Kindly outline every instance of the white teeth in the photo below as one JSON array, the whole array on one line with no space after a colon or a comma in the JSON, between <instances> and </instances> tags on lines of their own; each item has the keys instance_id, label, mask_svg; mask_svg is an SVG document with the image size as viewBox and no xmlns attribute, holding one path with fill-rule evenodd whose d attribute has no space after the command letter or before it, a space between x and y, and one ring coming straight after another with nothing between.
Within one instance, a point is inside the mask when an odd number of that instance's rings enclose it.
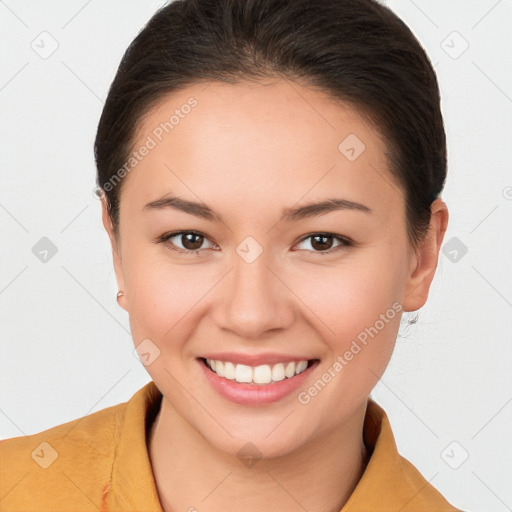
<instances>
[{"instance_id":1,"label":"white teeth","mask_svg":"<svg viewBox=\"0 0 512 512\"><path fill-rule=\"evenodd\" d=\"M253 375L252 380L254 383L261 384L267 384L271 382L272 378L272 373L270 365L260 365L262 366L255 367L253 371Z\"/></svg>"},{"instance_id":2,"label":"white teeth","mask_svg":"<svg viewBox=\"0 0 512 512\"><path fill-rule=\"evenodd\" d=\"M240 383L248 383L252 382L253 375L253 371L251 367L242 364L238 364L236 365L235 374L235 380Z\"/></svg>"},{"instance_id":3,"label":"white teeth","mask_svg":"<svg viewBox=\"0 0 512 512\"><path fill-rule=\"evenodd\" d=\"M223 377L225 374L224 367L224 363L221 361L216 361L212 360L211 363L212 368L219 376Z\"/></svg>"},{"instance_id":4,"label":"white teeth","mask_svg":"<svg viewBox=\"0 0 512 512\"><path fill-rule=\"evenodd\" d=\"M295 363L293 362L289 362L285 368L285 376L288 378L290 378L294 376L295 374Z\"/></svg>"},{"instance_id":5,"label":"white teeth","mask_svg":"<svg viewBox=\"0 0 512 512\"><path fill-rule=\"evenodd\" d=\"M271 379L274 381L280 381L285 379L285 373L284 364L280 363L273 366L271 374Z\"/></svg>"},{"instance_id":6,"label":"white teeth","mask_svg":"<svg viewBox=\"0 0 512 512\"><path fill-rule=\"evenodd\" d=\"M235 366L233 363L229 362L225 362L224 365L224 377L227 379L234 380L235 378Z\"/></svg>"},{"instance_id":7,"label":"white teeth","mask_svg":"<svg viewBox=\"0 0 512 512\"><path fill-rule=\"evenodd\" d=\"M240 364L235 364L226 360L226 362L217 360L207 359L207 365L216 373L221 377L231 380L235 380L240 383L268 384L284 380L286 378L291 378L303 372L308 366L308 360L303 360L298 362L280 363L273 365L260 365L256 367Z\"/></svg>"},{"instance_id":8,"label":"white teeth","mask_svg":"<svg viewBox=\"0 0 512 512\"><path fill-rule=\"evenodd\" d=\"M295 373L296 375L304 371L307 367L307 361L300 361L296 366Z\"/></svg>"}]
</instances>

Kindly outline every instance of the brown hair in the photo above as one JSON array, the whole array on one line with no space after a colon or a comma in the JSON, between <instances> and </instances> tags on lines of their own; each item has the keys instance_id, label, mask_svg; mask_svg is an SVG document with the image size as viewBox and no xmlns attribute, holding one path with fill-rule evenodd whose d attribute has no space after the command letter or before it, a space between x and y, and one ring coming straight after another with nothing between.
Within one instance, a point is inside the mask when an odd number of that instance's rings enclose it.
<instances>
[{"instance_id":1,"label":"brown hair","mask_svg":"<svg viewBox=\"0 0 512 512\"><path fill-rule=\"evenodd\" d=\"M408 235L413 246L427 233L430 220L430 206L442 190L446 176L446 143L436 75L423 48L407 26L388 8L373 0L176 0L157 11L126 50L109 91L99 123L95 143L95 155L97 167L97 185L105 195L116 235L119 227L119 199L123 182L110 186L129 157L138 125L145 114L165 95L194 83L213 80L235 83L243 79L287 78L319 89L333 97L349 103L370 116L387 141L390 169L405 191Z\"/></svg>"}]
</instances>

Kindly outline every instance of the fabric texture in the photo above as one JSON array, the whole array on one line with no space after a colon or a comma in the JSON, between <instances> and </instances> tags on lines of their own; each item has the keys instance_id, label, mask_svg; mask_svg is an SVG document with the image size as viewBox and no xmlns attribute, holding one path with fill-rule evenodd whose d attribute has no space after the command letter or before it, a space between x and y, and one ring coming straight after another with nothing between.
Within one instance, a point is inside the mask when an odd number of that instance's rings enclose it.
<instances>
[{"instance_id":1,"label":"fabric texture","mask_svg":"<svg viewBox=\"0 0 512 512\"><path fill-rule=\"evenodd\" d=\"M0 512L163 512L158 496L147 447L147 434L151 424L159 409L162 396L154 382L151 381L135 393L130 400L36 434L8 439L0 442ZM458 512L421 474L409 461L399 455L389 421L385 411L369 397L363 432L365 442L372 454L361 479L341 512Z\"/></svg>"}]
</instances>

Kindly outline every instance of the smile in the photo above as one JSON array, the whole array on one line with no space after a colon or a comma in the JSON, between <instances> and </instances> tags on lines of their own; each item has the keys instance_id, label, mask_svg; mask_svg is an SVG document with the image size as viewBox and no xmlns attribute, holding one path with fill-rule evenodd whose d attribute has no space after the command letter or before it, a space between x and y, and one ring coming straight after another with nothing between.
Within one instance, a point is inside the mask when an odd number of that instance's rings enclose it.
<instances>
[{"instance_id":1,"label":"smile","mask_svg":"<svg viewBox=\"0 0 512 512\"><path fill-rule=\"evenodd\" d=\"M209 369L220 377L240 383L244 383L262 385L266 385L292 378L306 370L313 360L306 360L286 362L282 362L272 365L266 364L255 366L250 366L242 364L234 364L234 362L209 359L202 359Z\"/></svg>"},{"instance_id":2,"label":"smile","mask_svg":"<svg viewBox=\"0 0 512 512\"><path fill-rule=\"evenodd\" d=\"M320 359L310 359L304 354L267 353L251 354L239 352L217 352L202 355L196 358L200 371L209 385L215 393L228 401L247 406L264 406L291 397L311 379L313 373L320 364Z\"/></svg>"}]
</instances>

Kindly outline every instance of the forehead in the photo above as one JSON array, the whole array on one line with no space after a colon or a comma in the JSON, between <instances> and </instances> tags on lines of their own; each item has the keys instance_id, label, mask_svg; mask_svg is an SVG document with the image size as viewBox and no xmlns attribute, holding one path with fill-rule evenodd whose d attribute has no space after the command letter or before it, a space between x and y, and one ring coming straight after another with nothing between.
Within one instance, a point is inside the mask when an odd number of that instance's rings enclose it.
<instances>
[{"instance_id":1,"label":"forehead","mask_svg":"<svg viewBox=\"0 0 512 512\"><path fill-rule=\"evenodd\" d=\"M126 179L126 194L139 206L170 192L190 199L207 198L218 206L243 205L248 208L252 205L261 205L261 201L288 203L325 197L335 191L354 201L370 200L391 207L402 191L389 172L385 144L378 130L359 112L349 105L318 91L283 79L270 82L229 84L217 82L195 84L162 98L141 120L133 147L136 152L145 145L151 147L132 169Z\"/></svg>"}]
</instances>

